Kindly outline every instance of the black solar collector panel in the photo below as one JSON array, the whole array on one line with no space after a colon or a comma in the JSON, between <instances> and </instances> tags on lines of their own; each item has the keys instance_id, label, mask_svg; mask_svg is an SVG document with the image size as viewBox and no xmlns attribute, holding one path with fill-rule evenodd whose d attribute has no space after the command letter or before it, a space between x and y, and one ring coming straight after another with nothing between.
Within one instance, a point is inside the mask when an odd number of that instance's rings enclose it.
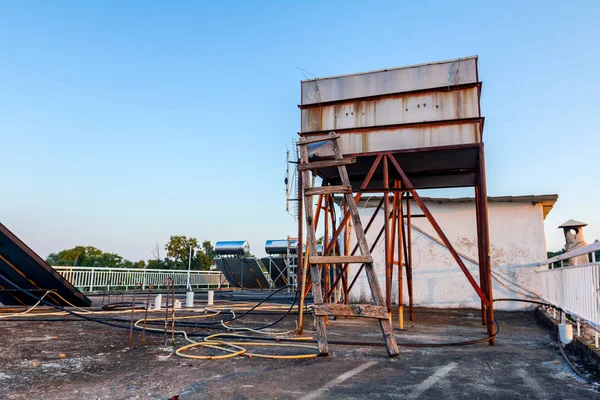
<instances>
[{"instance_id":1,"label":"black solar collector panel","mask_svg":"<svg viewBox=\"0 0 600 400\"><path fill-rule=\"evenodd\" d=\"M215 259L217 264L229 282L231 286L252 289L269 289L269 284L262 270L258 264L257 259L250 257L219 257Z\"/></svg>"},{"instance_id":2,"label":"black solar collector panel","mask_svg":"<svg viewBox=\"0 0 600 400\"><path fill-rule=\"evenodd\" d=\"M269 273L273 281L276 288L279 288L288 285L287 276L287 267L284 258L280 257L263 257L261 260L263 264Z\"/></svg>"},{"instance_id":3,"label":"black solar collector panel","mask_svg":"<svg viewBox=\"0 0 600 400\"><path fill-rule=\"evenodd\" d=\"M0 224L0 273L20 287L27 290L40 297L48 290L53 290L75 306L86 307L91 305L91 301L67 281L32 250L9 230L4 225ZM0 284L0 303L7 305L30 305L35 304L36 300L12 287L3 280ZM55 295L48 295L44 300L60 305L68 305Z\"/></svg>"}]
</instances>

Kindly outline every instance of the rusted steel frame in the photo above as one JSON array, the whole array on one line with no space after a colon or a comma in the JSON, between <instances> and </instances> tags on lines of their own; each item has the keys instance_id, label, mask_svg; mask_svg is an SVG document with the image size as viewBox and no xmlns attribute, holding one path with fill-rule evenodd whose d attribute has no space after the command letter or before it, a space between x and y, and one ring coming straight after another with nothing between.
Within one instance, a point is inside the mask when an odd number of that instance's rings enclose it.
<instances>
[{"instance_id":1,"label":"rusted steel frame","mask_svg":"<svg viewBox=\"0 0 600 400\"><path fill-rule=\"evenodd\" d=\"M305 298L311 290L312 288L312 281L308 281L305 290ZM311 265L307 264L307 269L311 268L310 267L310 266ZM308 263L307 259L309 258L305 257L306 262L304 263Z\"/></svg>"},{"instance_id":2,"label":"rusted steel frame","mask_svg":"<svg viewBox=\"0 0 600 400\"><path fill-rule=\"evenodd\" d=\"M402 245L403 237L403 225L402 196L400 196L400 202L398 206L396 219L398 219L397 232L397 247L398 269L398 320L400 329L403 329L404 316L403 312L404 302L404 282L403 275L404 273L402 268L403 260L403 249ZM401 182L397 180L395 183L397 187L401 187Z\"/></svg>"},{"instance_id":3,"label":"rusted steel frame","mask_svg":"<svg viewBox=\"0 0 600 400\"><path fill-rule=\"evenodd\" d=\"M340 273L342 277L342 281L344 293L344 303L349 305L348 281L348 270L344 270L343 266L340 266ZM348 231L350 222L349 220L345 225L343 229L344 255L348 256L349 252L350 236ZM343 211L345 216L348 212L348 207L346 203L344 203L344 207Z\"/></svg>"},{"instance_id":4,"label":"rusted steel frame","mask_svg":"<svg viewBox=\"0 0 600 400\"><path fill-rule=\"evenodd\" d=\"M374 221L382 206L384 201L383 197L379 203L369 221L364 231L365 233L366 234ZM338 276L334 282L334 286L339 282L340 276L340 275L345 273L347 274L349 264L345 264L342 269L341 273ZM357 243L350 254L352 256L355 254L359 247ZM350 289L351 288L348 288L348 293ZM370 250L373 251L373 248Z\"/></svg>"},{"instance_id":5,"label":"rusted steel frame","mask_svg":"<svg viewBox=\"0 0 600 400\"><path fill-rule=\"evenodd\" d=\"M329 215L330 211L329 206L329 193L324 196L324 227L323 248L327 247L329 243L328 239L329 235ZM329 289L329 278L330 264L322 264L322 271L323 275L322 277L323 281L323 285L325 296L323 300L324 303L329 303L330 296L328 295ZM326 326L329 322L329 316L324 316Z\"/></svg>"},{"instance_id":6,"label":"rusted steel frame","mask_svg":"<svg viewBox=\"0 0 600 400\"><path fill-rule=\"evenodd\" d=\"M320 211L325 209L325 207L321 204L323 201L324 195L319 195L317 203L315 210L315 214L313 228L314 226L315 235L318 225ZM308 284L306 288L304 293L304 297L306 297L312 288L312 282L308 282ZM311 266L307 266L307 271L310 267ZM322 185L325 185L325 182L322 182Z\"/></svg>"},{"instance_id":7,"label":"rusted steel frame","mask_svg":"<svg viewBox=\"0 0 600 400\"><path fill-rule=\"evenodd\" d=\"M319 220L320 212L323 208L321 204L324 196L323 194L319 195L316 207L314 223L315 231L317 230ZM322 186L323 185L326 183L322 182Z\"/></svg>"},{"instance_id":8,"label":"rusted steel frame","mask_svg":"<svg viewBox=\"0 0 600 400\"><path fill-rule=\"evenodd\" d=\"M385 245L389 246L389 260L388 260L390 272L390 286L393 284L393 277L394 259L395 247L396 235L398 220L398 201L399 193L393 193L392 202L392 221L389 242ZM387 300L389 304L388 311L391 315L392 311L392 292L390 287L390 291L389 299ZM394 180L393 187L397 187L397 182L398 181Z\"/></svg>"},{"instance_id":9,"label":"rusted steel frame","mask_svg":"<svg viewBox=\"0 0 600 400\"><path fill-rule=\"evenodd\" d=\"M409 236L411 228L407 225L406 230L403 234L402 242L404 251L404 261L406 273L407 281L407 285L409 301L409 320L413 322L414 316L413 302L412 277L412 266L411 262L409 258ZM404 230L404 212L401 204L402 226L403 232ZM409 200L407 200L407 221L408 219L408 214ZM408 199L408 192L407 197Z\"/></svg>"},{"instance_id":10,"label":"rusted steel frame","mask_svg":"<svg viewBox=\"0 0 600 400\"><path fill-rule=\"evenodd\" d=\"M349 291L351 290L356 281L358 277L362 271L365 265L366 264L361 264L361 265L353 279L349 286ZM371 247L371 251L374 249L382 235L384 234L385 228L383 225L375 240L372 246ZM347 267L350 264L346 264L346 269Z\"/></svg>"},{"instance_id":11,"label":"rusted steel frame","mask_svg":"<svg viewBox=\"0 0 600 400\"><path fill-rule=\"evenodd\" d=\"M361 259L367 258L368 259L363 266L365 270L368 283L372 297L372 303L376 306L384 307L385 302L373 263L370 248L365 235L363 226L356 203L352 194L346 193L344 197L349 209L354 226L354 232L362 255ZM384 339L388 356L395 357L400 353L392 329L390 320L386 319L379 319L378 323ZM346 185L350 185L350 180L345 166L339 166L338 171L342 184ZM334 155L339 159L343 158L342 153L337 140L332 142Z\"/></svg>"},{"instance_id":12,"label":"rusted steel frame","mask_svg":"<svg viewBox=\"0 0 600 400\"><path fill-rule=\"evenodd\" d=\"M383 157L383 153L377 154L377 156L372 165L359 190L359 192L354 198L356 203L358 203L362 195L361 190L366 188L370 182L377 168ZM336 229L332 237L332 242L336 242L339 237L344 226L346 226L350 218L350 213L346 211L338 229ZM331 246L327 246L323 251L323 255L327 255L331 252L332 248Z\"/></svg>"},{"instance_id":13,"label":"rusted steel frame","mask_svg":"<svg viewBox=\"0 0 600 400\"><path fill-rule=\"evenodd\" d=\"M385 274L385 290L386 306L389 312L391 309L392 278L390 258L390 245L389 218L384 218L384 226L385 232L384 236ZM389 206L389 180L388 157L384 155L383 162L383 180L385 192L383 196L384 200L384 215L390 215Z\"/></svg>"},{"instance_id":14,"label":"rusted steel frame","mask_svg":"<svg viewBox=\"0 0 600 400\"><path fill-rule=\"evenodd\" d=\"M486 178L485 159L484 146L481 146L479 156L479 184L480 190L479 197L481 206L480 209L483 238L482 244L484 245L483 252L485 259L484 269L486 281L486 292L488 303L486 304L487 310L486 320L488 336L490 337L489 343L490 347L495 345L495 337L493 336L495 328L494 323L495 319L494 314L493 295L490 252L490 243L488 210L488 206L486 184Z\"/></svg>"},{"instance_id":15,"label":"rusted steel frame","mask_svg":"<svg viewBox=\"0 0 600 400\"><path fill-rule=\"evenodd\" d=\"M409 193L406 194L407 211L406 213L407 225L406 229L407 229L406 235L407 251L408 261L406 265L407 276L407 280L409 296L409 320L412 321L414 320L414 313L413 290L413 278L412 271L413 273L412 252L412 239L411 204L410 206L411 197Z\"/></svg>"},{"instance_id":16,"label":"rusted steel frame","mask_svg":"<svg viewBox=\"0 0 600 400\"><path fill-rule=\"evenodd\" d=\"M404 189L388 188L382 187L384 188L369 188L361 189L361 193L383 193L385 194L386 192L391 193L402 192L400 193L411 191L408 189Z\"/></svg>"},{"instance_id":17,"label":"rusted steel frame","mask_svg":"<svg viewBox=\"0 0 600 400\"><path fill-rule=\"evenodd\" d=\"M305 292L304 292L306 281L306 275L304 269L303 256L303 229L304 225L303 206L303 188L302 174L298 172L297 202L298 200L298 240L297 245L298 247L297 252L298 256L297 261L297 291L299 300L298 307L298 326L299 334L303 335L304 308L305 298Z\"/></svg>"},{"instance_id":18,"label":"rusted steel frame","mask_svg":"<svg viewBox=\"0 0 600 400\"><path fill-rule=\"evenodd\" d=\"M408 260L407 239L407 235L405 231L404 230L404 216L405 218L403 206L401 203L400 208L400 217L402 224L402 239L403 255L404 259L403 263L405 267L406 271L407 284L407 288L409 288L409 282L410 274L408 268ZM408 290L409 294L409 305L410 303L410 290Z\"/></svg>"},{"instance_id":19,"label":"rusted steel frame","mask_svg":"<svg viewBox=\"0 0 600 400\"><path fill-rule=\"evenodd\" d=\"M371 246L370 249L371 253L372 252L378 243L385 230L385 226L382 226L382 227L375 240ZM348 290L350 291L355 283L358 277L362 271L365 265L363 263L357 272L350 285ZM391 212L387 217L388 219L392 217L392 216ZM347 268L349 264L345 264L345 268Z\"/></svg>"},{"instance_id":20,"label":"rusted steel frame","mask_svg":"<svg viewBox=\"0 0 600 400\"><path fill-rule=\"evenodd\" d=\"M358 97L350 99L344 99L308 104L299 104L298 108L302 110L305 109L317 108L331 106L341 104L345 104L385 99L388 98L401 98L410 97L423 94L432 93L448 92L478 87L480 93L481 91L482 82L472 82L469 83L433 88L420 89L411 91L395 92L368 96ZM303 134L307 134L310 132L303 132Z\"/></svg>"},{"instance_id":21,"label":"rusted steel frame","mask_svg":"<svg viewBox=\"0 0 600 400\"><path fill-rule=\"evenodd\" d=\"M426 216L428 220L440 238L444 243L474 289L478 295L488 307L490 302L487 296L479 286L473 277L447 237L427 207L406 175L403 170L397 162L394 157L389 157L397 171L400 175L405 185L409 188L413 189L412 196L419 207Z\"/></svg>"},{"instance_id":22,"label":"rusted steel frame","mask_svg":"<svg viewBox=\"0 0 600 400\"><path fill-rule=\"evenodd\" d=\"M331 225L333 231L336 232L337 228L335 217L336 217L334 199L333 201L333 196L329 196L329 202ZM331 241L333 252L335 254L341 255L339 245L339 240L336 239ZM339 269L339 264L331 266L329 280L331 281L334 276L335 276ZM331 286L331 292L334 292L336 286Z\"/></svg>"},{"instance_id":23,"label":"rusted steel frame","mask_svg":"<svg viewBox=\"0 0 600 400\"><path fill-rule=\"evenodd\" d=\"M475 190L475 199L476 217L477 231L478 253L478 258L480 281L480 285L483 290L487 293L485 267L485 259L483 239L484 234L482 230L481 213L480 195L479 182L479 175L478 173L477 182L474 188ZM482 325L486 325L486 313L487 311L484 303L481 300L481 315Z\"/></svg>"},{"instance_id":24,"label":"rusted steel frame","mask_svg":"<svg viewBox=\"0 0 600 400\"><path fill-rule=\"evenodd\" d=\"M449 120L444 120L421 122L416 122L393 124L372 126L367 129L371 131L387 130L395 128L413 128L457 125L465 123L482 123L484 117L473 117L469 118L465 118ZM353 128L336 129L336 133L340 134L360 132L364 132L366 127L351 127ZM324 131L303 132L302 135L319 135L331 132L329 129ZM350 153L343 156L350 157Z\"/></svg>"},{"instance_id":25,"label":"rusted steel frame","mask_svg":"<svg viewBox=\"0 0 600 400\"><path fill-rule=\"evenodd\" d=\"M150 284L148 288L146 306L144 317L144 322L143 326L141 344L145 344L145 337L146 327L147 323L148 311L150 307L150 298L153 286L153 284Z\"/></svg>"}]
</instances>

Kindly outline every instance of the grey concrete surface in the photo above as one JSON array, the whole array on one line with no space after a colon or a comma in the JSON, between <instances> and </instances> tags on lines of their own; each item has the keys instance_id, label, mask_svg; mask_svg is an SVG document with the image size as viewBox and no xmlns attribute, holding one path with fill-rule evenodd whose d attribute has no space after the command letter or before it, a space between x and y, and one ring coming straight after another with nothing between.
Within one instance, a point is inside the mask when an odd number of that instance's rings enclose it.
<instances>
[{"instance_id":1,"label":"grey concrete surface","mask_svg":"<svg viewBox=\"0 0 600 400\"><path fill-rule=\"evenodd\" d=\"M163 335L149 337L149 345L128 349L129 332L88 322L9 322L0 320L0 334L3 350L0 354L0 399L167 399L177 395L181 399L393 399L400 398L417 399L600 399L600 392L574 375L563 360L549 331L535 323L533 312L497 313L500 330L495 348L484 344L455 347L402 347L400 356L389 360L383 347L330 345L330 356L303 360L277 360L241 357L225 360L194 360L166 355L162 347ZM415 322L406 322L405 329L397 334L399 343L451 342L475 339L486 336L477 311L461 310L423 310L417 310ZM341 319L328 325L330 340L381 342L376 322L365 319ZM235 326L255 326L278 318L271 315L255 315L245 320L235 321ZM290 316L276 328L283 330L294 327L295 317ZM297 350L253 348L250 350L288 354ZM178 347L186 343L177 338Z\"/></svg>"}]
</instances>

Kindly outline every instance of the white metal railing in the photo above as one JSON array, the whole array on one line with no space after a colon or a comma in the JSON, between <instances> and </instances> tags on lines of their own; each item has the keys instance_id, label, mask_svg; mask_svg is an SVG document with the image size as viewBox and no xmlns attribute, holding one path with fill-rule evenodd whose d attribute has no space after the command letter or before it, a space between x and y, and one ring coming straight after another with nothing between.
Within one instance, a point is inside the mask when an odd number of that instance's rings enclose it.
<instances>
[{"instance_id":1,"label":"white metal railing","mask_svg":"<svg viewBox=\"0 0 600 400\"><path fill-rule=\"evenodd\" d=\"M562 309L576 319L579 328L582 321L594 328L596 341L598 347L598 332L600 328L600 262L596 262L595 252L600 250L600 241L590 245L571 251L537 264L536 266L550 265L556 262L562 262L568 259L582 255L592 254L592 263L570 266L566 264L562 267L537 271L542 281L542 298L546 302Z\"/></svg>"},{"instance_id":2,"label":"white metal railing","mask_svg":"<svg viewBox=\"0 0 600 400\"><path fill-rule=\"evenodd\" d=\"M132 289L137 284L141 284L144 288L152 284L154 288L165 288L165 279L172 278L176 287L183 288L187 287L188 271L182 270L146 269L106 268L57 266L54 269L75 287L84 292L91 292L101 290ZM220 271L189 271L190 284L191 288L216 288L229 287L229 283Z\"/></svg>"}]
</instances>

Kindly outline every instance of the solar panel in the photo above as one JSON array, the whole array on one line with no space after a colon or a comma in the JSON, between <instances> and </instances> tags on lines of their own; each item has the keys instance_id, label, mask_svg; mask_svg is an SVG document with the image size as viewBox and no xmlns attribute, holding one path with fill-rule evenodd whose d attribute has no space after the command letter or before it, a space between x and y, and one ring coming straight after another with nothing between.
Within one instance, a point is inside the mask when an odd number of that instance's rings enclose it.
<instances>
[{"instance_id":1,"label":"solar panel","mask_svg":"<svg viewBox=\"0 0 600 400\"><path fill-rule=\"evenodd\" d=\"M82 307L91 306L91 301L66 280L6 227L0 223L0 273L20 287L29 291L41 298L46 291L53 290L69 302L76 306ZM31 305L36 303L35 299L11 286L8 282L0 280L0 303L7 305ZM50 294L44 299L58 305L67 305L55 295Z\"/></svg>"},{"instance_id":2,"label":"solar panel","mask_svg":"<svg viewBox=\"0 0 600 400\"><path fill-rule=\"evenodd\" d=\"M269 289L269 284L265 276L256 259L252 257L219 257L214 259L231 286L250 289Z\"/></svg>"}]
</instances>

